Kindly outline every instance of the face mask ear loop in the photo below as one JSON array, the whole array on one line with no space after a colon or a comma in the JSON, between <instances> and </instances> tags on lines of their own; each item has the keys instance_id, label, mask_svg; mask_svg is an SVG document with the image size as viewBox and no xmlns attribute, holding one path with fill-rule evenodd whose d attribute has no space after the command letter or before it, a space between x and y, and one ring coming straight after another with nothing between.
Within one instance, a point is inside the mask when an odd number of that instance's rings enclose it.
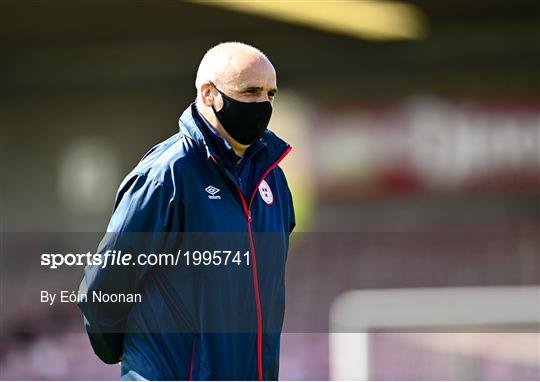
<instances>
[{"instance_id":1,"label":"face mask ear loop","mask_svg":"<svg viewBox=\"0 0 540 382\"><path fill-rule=\"evenodd\" d=\"M217 92L223 97L224 94L222 93L212 81L208 81Z\"/></svg>"},{"instance_id":2,"label":"face mask ear loop","mask_svg":"<svg viewBox=\"0 0 540 382\"><path fill-rule=\"evenodd\" d=\"M215 108L213 103L211 106L211 107L215 115L223 127L224 125L223 121L219 114L217 110ZM208 81L221 96L223 101L223 104L222 109L225 105L225 102L224 95L217 87L212 81Z\"/></svg>"},{"instance_id":3,"label":"face mask ear loop","mask_svg":"<svg viewBox=\"0 0 540 382\"><path fill-rule=\"evenodd\" d=\"M220 92L212 81L208 81L209 84L221 94L221 92ZM212 104L211 107L214 112L216 115L217 117L217 112L214 106L214 104Z\"/></svg>"}]
</instances>

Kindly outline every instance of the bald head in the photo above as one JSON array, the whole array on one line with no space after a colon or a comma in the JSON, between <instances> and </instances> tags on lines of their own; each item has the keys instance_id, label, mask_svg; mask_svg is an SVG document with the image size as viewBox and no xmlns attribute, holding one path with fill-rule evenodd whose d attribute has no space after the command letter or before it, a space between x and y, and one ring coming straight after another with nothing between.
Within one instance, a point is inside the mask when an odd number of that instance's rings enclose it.
<instances>
[{"instance_id":1,"label":"bald head","mask_svg":"<svg viewBox=\"0 0 540 382\"><path fill-rule=\"evenodd\" d=\"M277 92L276 77L275 69L265 54L255 47L239 42L226 42L219 44L208 50L200 62L195 83L197 90L197 99L196 104L199 111L211 124L216 130L235 146L242 147L233 141L214 114L213 108L218 111L223 107L223 99L218 90L222 92L229 97L242 102L263 102L268 101L272 102Z\"/></svg>"},{"instance_id":2,"label":"bald head","mask_svg":"<svg viewBox=\"0 0 540 382\"><path fill-rule=\"evenodd\" d=\"M218 85L227 84L245 80L251 74L258 76L275 76L275 70L265 54L255 47L239 42L227 42L219 44L208 50L202 59L198 69L195 85L198 90L204 82L210 81ZM258 73L251 73L254 71L258 71Z\"/></svg>"}]
</instances>

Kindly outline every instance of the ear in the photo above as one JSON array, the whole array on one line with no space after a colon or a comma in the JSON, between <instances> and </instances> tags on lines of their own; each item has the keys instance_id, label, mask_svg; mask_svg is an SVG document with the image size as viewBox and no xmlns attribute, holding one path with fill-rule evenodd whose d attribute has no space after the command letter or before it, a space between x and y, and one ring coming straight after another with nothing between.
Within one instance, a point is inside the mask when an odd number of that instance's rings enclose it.
<instances>
[{"instance_id":1,"label":"ear","mask_svg":"<svg viewBox=\"0 0 540 382\"><path fill-rule=\"evenodd\" d=\"M201 85L200 93L201 95L201 99L204 105L210 107L214 104L214 96L212 93L212 87L210 83L206 82Z\"/></svg>"}]
</instances>

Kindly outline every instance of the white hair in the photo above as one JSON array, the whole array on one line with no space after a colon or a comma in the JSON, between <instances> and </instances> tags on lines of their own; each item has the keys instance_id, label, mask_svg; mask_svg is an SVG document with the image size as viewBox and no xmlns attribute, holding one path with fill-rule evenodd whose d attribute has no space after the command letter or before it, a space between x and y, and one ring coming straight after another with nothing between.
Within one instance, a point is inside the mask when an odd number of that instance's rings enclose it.
<instances>
[{"instance_id":1,"label":"white hair","mask_svg":"<svg viewBox=\"0 0 540 382\"><path fill-rule=\"evenodd\" d=\"M240 42L233 41L231 42L223 42L216 45L208 50L203 57L199 65L196 77L195 86L198 90L204 82L211 81L215 81L224 71L227 67L229 62L240 52L254 53L262 56L267 59L266 55L258 49L250 45Z\"/></svg>"}]
</instances>

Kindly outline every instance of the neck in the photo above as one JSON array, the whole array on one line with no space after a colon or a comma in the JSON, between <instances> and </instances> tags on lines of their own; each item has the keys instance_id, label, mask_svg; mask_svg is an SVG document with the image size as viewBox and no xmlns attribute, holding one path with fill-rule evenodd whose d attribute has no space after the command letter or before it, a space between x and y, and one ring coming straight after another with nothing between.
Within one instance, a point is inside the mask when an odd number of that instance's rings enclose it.
<instances>
[{"instance_id":1,"label":"neck","mask_svg":"<svg viewBox=\"0 0 540 382\"><path fill-rule=\"evenodd\" d=\"M202 116L206 119L214 130L219 134L229 143L236 155L242 158L249 145L243 145L234 140L225 130L219 121L212 108L205 105L197 99L196 105L197 109Z\"/></svg>"}]
</instances>

